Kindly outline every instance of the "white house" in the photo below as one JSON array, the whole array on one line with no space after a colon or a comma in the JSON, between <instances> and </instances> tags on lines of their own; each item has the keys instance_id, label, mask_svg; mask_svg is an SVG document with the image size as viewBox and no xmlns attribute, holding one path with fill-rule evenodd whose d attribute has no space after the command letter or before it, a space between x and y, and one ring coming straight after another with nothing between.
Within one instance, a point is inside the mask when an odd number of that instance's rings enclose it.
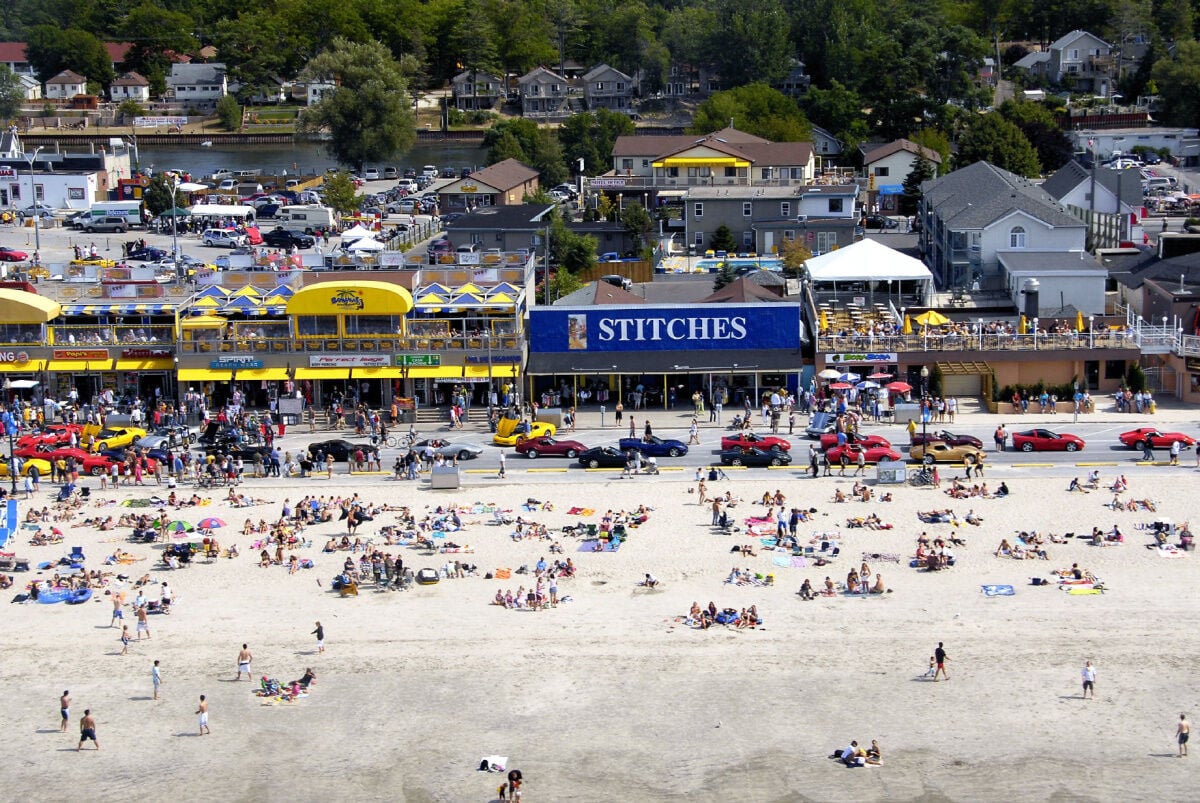
<instances>
[{"instance_id":1,"label":"white house","mask_svg":"<svg viewBox=\"0 0 1200 803\"><path fill-rule=\"evenodd\" d=\"M40 100L43 96L41 83L31 74L22 73L17 76L20 83L23 94L25 100Z\"/></svg>"},{"instance_id":2,"label":"white house","mask_svg":"<svg viewBox=\"0 0 1200 803\"><path fill-rule=\"evenodd\" d=\"M70 70L66 70L46 81L45 98L52 99L68 100L80 95L86 94L86 79Z\"/></svg>"},{"instance_id":3,"label":"white house","mask_svg":"<svg viewBox=\"0 0 1200 803\"><path fill-rule=\"evenodd\" d=\"M305 88L305 100L307 106L312 106L319 102L326 93L333 91L336 87L335 83L324 81L310 81Z\"/></svg>"},{"instance_id":4,"label":"white house","mask_svg":"<svg viewBox=\"0 0 1200 803\"><path fill-rule=\"evenodd\" d=\"M148 102L150 97L150 84L148 80L136 72L127 72L111 84L111 96L113 101L120 102L129 99L141 102Z\"/></svg>"},{"instance_id":5,"label":"white house","mask_svg":"<svg viewBox=\"0 0 1200 803\"><path fill-rule=\"evenodd\" d=\"M30 174L26 165L22 162L0 166L0 207L24 207L32 204L35 197L38 202L59 209L85 209L106 194L106 183L98 171L86 171L76 172L35 170L32 177L32 195Z\"/></svg>"},{"instance_id":6,"label":"white house","mask_svg":"<svg viewBox=\"0 0 1200 803\"><path fill-rule=\"evenodd\" d=\"M1122 242L1142 243L1144 234L1142 220L1145 210L1140 171L1132 168L1124 170L1102 169L1095 170L1095 196L1093 200L1093 174L1077 161L1071 160L1042 184L1043 189L1065 206L1068 211L1083 221L1093 220L1092 229L1093 248L1116 248Z\"/></svg>"},{"instance_id":7,"label":"white house","mask_svg":"<svg viewBox=\"0 0 1200 803\"><path fill-rule=\"evenodd\" d=\"M903 181L912 170L918 156L922 156L932 164L935 177L941 173L941 158L940 153L902 138L888 143L862 146L865 172L868 178L869 203L874 210L886 213L893 213L898 209L897 202L903 191Z\"/></svg>"},{"instance_id":8,"label":"white house","mask_svg":"<svg viewBox=\"0 0 1200 803\"><path fill-rule=\"evenodd\" d=\"M166 80L168 97L179 103L214 103L228 93L228 86L226 65L222 63L174 63Z\"/></svg>"}]
</instances>

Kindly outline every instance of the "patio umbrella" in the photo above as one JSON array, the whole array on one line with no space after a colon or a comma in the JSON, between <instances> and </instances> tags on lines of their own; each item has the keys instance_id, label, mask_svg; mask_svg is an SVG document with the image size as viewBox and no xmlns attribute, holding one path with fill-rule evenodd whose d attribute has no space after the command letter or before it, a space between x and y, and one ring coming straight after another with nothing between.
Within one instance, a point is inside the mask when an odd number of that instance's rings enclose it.
<instances>
[{"instance_id":1,"label":"patio umbrella","mask_svg":"<svg viewBox=\"0 0 1200 803\"><path fill-rule=\"evenodd\" d=\"M894 381L885 386L889 391L900 393L904 392L908 392L912 390L912 386L906 382L898 381Z\"/></svg>"},{"instance_id":2,"label":"patio umbrella","mask_svg":"<svg viewBox=\"0 0 1200 803\"><path fill-rule=\"evenodd\" d=\"M842 382L854 383L860 380L861 376L852 372L846 372L839 375L838 379Z\"/></svg>"},{"instance_id":3,"label":"patio umbrella","mask_svg":"<svg viewBox=\"0 0 1200 803\"><path fill-rule=\"evenodd\" d=\"M903 329L901 334L908 335L913 335L912 324L910 317L911 316L905 315Z\"/></svg>"},{"instance_id":4,"label":"patio umbrella","mask_svg":"<svg viewBox=\"0 0 1200 803\"><path fill-rule=\"evenodd\" d=\"M1022 314L1019 319L1019 324L1018 328L1019 334L1023 335L1027 334L1027 323L1026 318L1024 314Z\"/></svg>"},{"instance_id":5,"label":"patio umbrella","mask_svg":"<svg viewBox=\"0 0 1200 803\"><path fill-rule=\"evenodd\" d=\"M949 323L950 319L935 310L930 310L916 317L916 322L924 326L939 326Z\"/></svg>"},{"instance_id":6,"label":"patio umbrella","mask_svg":"<svg viewBox=\"0 0 1200 803\"><path fill-rule=\"evenodd\" d=\"M198 527L202 529L214 529L226 526L226 524L222 519L213 517L207 517L198 522Z\"/></svg>"},{"instance_id":7,"label":"patio umbrella","mask_svg":"<svg viewBox=\"0 0 1200 803\"><path fill-rule=\"evenodd\" d=\"M876 382L867 380L856 383L856 387L861 390L878 388L881 386Z\"/></svg>"},{"instance_id":8,"label":"patio umbrella","mask_svg":"<svg viewBox=\"0 0 1200 803\"><path fill-rule=\"evenodd\" d=\"M194 530L194 526L186 521L177 520L169 523L166 528L168 532L190 532Z\"/></svg>"},{"instance_id":9,"label":"patio umbrella","mask_svg":"<svg viewBox=\"0 0 1200 803\"><path fill-rule=\"evenodd\" d=\"M892 374L885 372L875 372L877 373L869 374L867 378L871 380L886 379L892 379Z\"/></svg>"},{"instance_id":10,"label":"patio umbrella","mask_svg":"<svg viewBox=\"0 0 1200 803\"><path fill-rule=\"evenodd\" d=\"M829 385L829 388L833 390L847 390L852 388L853 386L848 383L844 382L836 382Z\"/></svg>"},{"instance_id":11,"label":"patio umbrella","mask_svg":"<svg viewBox=\"0 0 1200 803\"><path fill-rule=\"evenodd\" d=\"M1085 327L1083 317L1081 311L1077 311L1076 326L1076 332L1083 332Z\"/></svg>"},{"instance_id":12,"label":"patio umbrella","mask_svg":"<svg viewBox=\"0 0 1200 803\"><path fill-rule=\"evenodd\" d=\"M827 314L825 310L821 310L820 315L820 331L824 331L828 330L829 326Z\"/></svg>"},{"instance_id":13,"label":"patio umbrella","mask_svg":"<svg viewBox=\"0 0 1200 803\"><path fill-rule=\"evenodd\" d=\"M825 379L835 379L840 376L840 372L835 369L827 368L818 373L818 377Z\"/></svg>"}]
</instances>

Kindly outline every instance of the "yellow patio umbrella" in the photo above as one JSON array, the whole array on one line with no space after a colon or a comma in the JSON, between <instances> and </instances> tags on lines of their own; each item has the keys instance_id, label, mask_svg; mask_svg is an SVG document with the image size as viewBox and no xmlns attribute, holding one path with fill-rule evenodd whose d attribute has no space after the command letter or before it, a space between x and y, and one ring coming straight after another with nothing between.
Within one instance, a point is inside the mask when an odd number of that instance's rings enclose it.
<instances>
[{"instance_id":1,"label":"yellow patio umbrella","mask_svg":"<svg viewBox=\"0 0 1200 803\"><path fill-rule=\"evenodd\" d=\"M827 314L826 310L821 310L820 315L820 331L824 332L828 330L829 326Z\"/></svg>"},{"instance_id":2,"label":"yellow patio umbrella","mask_svg":"<svg viewBox=\"0 0 1200 803\"><path fill-rule=\"evenodd\" d=\"M1027 323L1026 318L1024 314L1022 314L1019 319L1019 326L1018 328L1019 334L1023 335L1027 334Z\"/></svg>"},{"instance_id":3,"label":"yellow patio umbrella","mask_svg":"<svg viewBox=\"0 0 1200 803\"><path fill-rule=\"evenodd\" d=\"M1084 332L1084 322L1083 317L1081 311L1077 311L1076 328L1077 332Z\"/></svg>"},{"instance_id":4,"label":"yellow patio umbrella","mask_svg":"<svg viewBox=\"0 0 1200 803\"><path fill-rule=\"evenodd\" d=\"M930 310L916 317L916 321L923 326L937 326L949 323L950 319L935 310Z\"/></svg>"},{"instance_id":5,"label":"yellow patio umbrella","mask_svg":"<svg viewBox=\"0 0 1200 803\"><path fill-rule=\"evenodd\" d=\"M913 334L912 322L910 316L905 315L904 323L902 333L905 335L909 335Z\"/></svg>"}]
</instances>

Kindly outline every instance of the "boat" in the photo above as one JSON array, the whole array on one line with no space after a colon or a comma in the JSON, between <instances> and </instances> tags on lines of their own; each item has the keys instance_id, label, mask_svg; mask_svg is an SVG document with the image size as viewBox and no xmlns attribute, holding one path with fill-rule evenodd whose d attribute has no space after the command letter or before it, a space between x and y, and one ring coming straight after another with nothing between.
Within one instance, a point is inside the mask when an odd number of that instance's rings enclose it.
<instances>
[{"instance_id":1,"label":"boat","mask_svg":"<svg viewBox=\"0 0 1200 803\"><path fill-rule=\"evenodd\" d=\"M62 588L51 588L53 589L43 590L39 592L37 601L41 604L56 604L66 601L72 593L72 589Z\"/></svg>"},{"instance_id":2,"label":"boat","mask_svg":"<svg viewBox=\"0 0 1200 803\"><path fill-rule=\"evenodd\" d=\"M72 605L85 603L91 599L92 595L92 589L88 588L81 588L73 591L66 600L67 604Z\"/></svg>"},{"instance_id":3,"label":"boat","mask_svg":"<svg viewBox=\"0 0 1200 803\"><path fill-rule=\"evenodd\" d=\"M213 143L211 140L205 140L200 143L200 147L212 147Z\"/></svg>"},{"instance_id":4,"label":"boat","mask_svg":"<svg viewBox=\"0 0 1200 803\"><path fill-rule=\"evenodd\" d=\"M440 578L436 570L429 568L423 568L417 572L415 577L417 584L424 585L430 585L437 584Z\"/></svg>"}]
</instances>

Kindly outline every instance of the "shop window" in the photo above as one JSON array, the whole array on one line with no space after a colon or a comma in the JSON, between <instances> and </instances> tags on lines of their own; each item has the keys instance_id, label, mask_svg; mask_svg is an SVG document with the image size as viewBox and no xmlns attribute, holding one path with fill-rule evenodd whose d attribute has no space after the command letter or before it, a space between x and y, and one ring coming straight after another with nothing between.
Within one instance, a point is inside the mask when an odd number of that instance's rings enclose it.
<instances>
[{"instance_id":1,"label":"shop window","mask_svg":"<svg viewBox=\"0 0 1200 803\"><path fill-rule=\"evenodd\" d=\"M298 334L302 336L336 336L338 332L336 316L298 316L296 322Z\"/></svg>"},{"instance_id":2,"label":"shop window","mask_svg":"<svg viewBox=\"0 0 1200 803\"><path fill-rule=\"evenodd\" d=\"M1124 360L1106 360L1104 366L1104 376L1106 380L1118 380L1124 378L1126 371L1126 365Z\"/></svg>"}]
</instances>

